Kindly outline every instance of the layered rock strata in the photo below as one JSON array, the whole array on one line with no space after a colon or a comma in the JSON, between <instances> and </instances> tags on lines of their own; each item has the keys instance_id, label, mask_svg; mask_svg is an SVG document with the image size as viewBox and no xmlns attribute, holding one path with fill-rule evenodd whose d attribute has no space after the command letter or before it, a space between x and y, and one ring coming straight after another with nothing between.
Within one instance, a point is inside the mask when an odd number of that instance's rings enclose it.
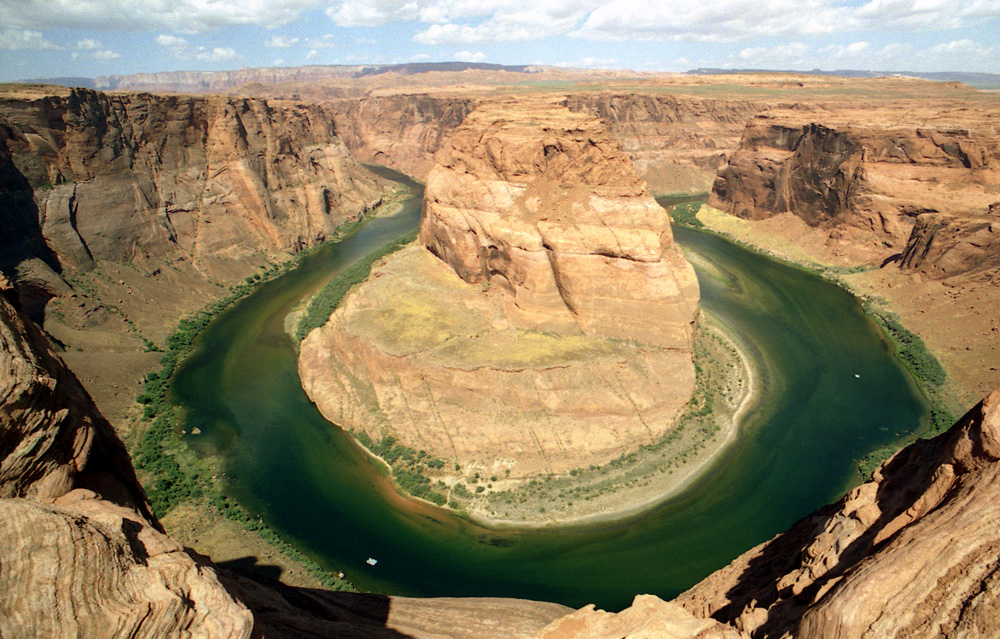
<instances>
[{"instance_id":1,"label":"layered rock strata","mask_svg":"<svg viewBox=\"0 0 1000 639\"><path fill-rule=\"evenodd\" d=\"M600 118L638 173L655 193L706 192L711 186L718 169L738 145L747 121L764 108L763 104L738 100L719 100L667 95L647 95L639 93L594 93L583 92L552 97L564 101L569 110ZM342 140L361 160L388 165L423 180L434 166L434 153L444 148L467 114L488 98L480 94L438 91L423 93L378 93L359 99L336 100L331 103Z\"/></svg>"},{"instance_id":2,"label":"layered rock strata","mask_svg":"<svg viewBox=\"0 0 1000 639\"><path fill-rule=\"evenodd\" d=\"M911 444L882 465L869 481L852 490L838 502L803 519L786 532L747 552L679 597L677 601L694 614L732 624L754 637L840 638L991 637L998 633L997 610L1000 605L997 555L1000 544L1000 388L973 409L949 431L933 439Z\"/></svg>"},{"instance_id":3,"label":"layered rock strata","mask_svg":"<svg viewBox=\"0 0 1000 639\"><path fill-rule=\"evenodd\" d=\"M811 226L828 230L832 240L870 247L881 261L904 256L903 268L937 278L977 273L997 265L992 247L996 247L1000 181L1000 109L976 104L960 110L948 107L926 108L916 104L872 109L838 108L832 111L818 108L772 109L750 120L739 147L715 180L710 204L734 215L756 220L786 213L801 217Z\"/></svg>"},{"instance_id":4,"label":"layered rock strata","mask_svg":"<svg viewBox=\"0 0 1000 639\"><path fill-rule=\"evenodd\" d=\"M212 568L200 565L164 534L152 514L123 445L78 382L49 347L39 330L14 307L16 297L8 282L0 276L0 592L0 635L7 637L165 637L170 636L249 637L252 626L251 614L221 586Z\"/></svg>"},{"instance_id":5,"label":"layered rock strata","mask_svg":"<svg viewBox=\"0 0 1000 639\"><path fill-rule=\"evenodd\" d=\"M127 261L142 256L203 261L202 269L219 257L260 252L293 251L325 239L337 225L379 202L382 194L381 180L358 165L337 140L332 116L319 107L249 99L133 94L110 95L79 89L15 87L0 94L0 180L8 206L2 219L4 266L7 270L26 257L43 257L54 267L83 271L93 268L95 260Z\"/></svg>"},{"instance_id":6,"label":"layered rock strata","mask_svg":"<svg viewBox=\"0 0 1000 639\"><path fill-rule=\"evenodd\" d=\"M75 488L90 489L116 504L133 508L148 520L155 523L124 446L110 425L99 412L75 376L67 370L38 329L17 310L12 301L17 298L10 283L0 274L0 498L55 499Z\"/></svg>"},{"instance_id":7,"label":"layered rock strata","mask_svg":"<svg viewBox=\"0 0 1000 639\"><path fill-rule=\"evenodd\" d=\"M667 213L656 204L599 121L546 99L487 104L470 114L428 178L419 247L407 249L378 265L367 283L350 295L326 325L310 334L301 345L299 366L304 388L332 423L362 429L375 439L390 433L404 443L462 463L479 463L491 473L507 470L514 477L600 464L636 446L656 441L668 432L693 391L692 336L698 309L697 279L672 240Z\"/></svg>"},{"instance_id":8,"label":"layered rock strata","mask_svg":"<svg viewBox=\"0 0 1000 639\"><path fill-rule=\"evenodd\" d=\"M606 124L612 136L654 193L688 193L709 191L717 172L739 145L741 135L749 119L765 108L765 104L742 100L726 100L670 95L649 95L638 93L603 93L578 93L567 96L565 105L572 110L597 116Z\"/></svg>"}]
</instances>

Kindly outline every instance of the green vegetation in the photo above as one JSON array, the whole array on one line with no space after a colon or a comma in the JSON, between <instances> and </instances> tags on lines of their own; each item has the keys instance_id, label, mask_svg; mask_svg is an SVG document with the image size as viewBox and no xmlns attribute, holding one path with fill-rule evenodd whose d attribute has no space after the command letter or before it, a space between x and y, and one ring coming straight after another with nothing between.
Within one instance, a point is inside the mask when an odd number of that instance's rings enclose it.
<instances>
[{"instance_id":1,"label":"green vegetation","mask_svg":"<svg viewBox=\"0 0 1000 639\"><path fill-rule=\"evenodd\" d=\"M389 466L392 477L399 488L412 496L426 500L439 506L446 505L446 496L440 491L448 489L442 482L432 485L428 475L434 470L440 470L444 465L444 460L435 457L423 449L417 450L401 444L391 435L386 435L376 444L365 431L351 431L355 439L374 455L380 458Z\"/></svg>"},{"instance_id":2,"label":"green vegetation","mask_svg":"<svg viewBox=\"0 0 1000 639\"><path fill-rule=\"evenodd\" d=\"M883 309L884 301L876 298L863 300L863 306L867 314L877 322L893 345L896 356L915 380L930 404L931 412L930 429L921 436L928 437L938 435L952 426L956 420L954 413L949 409L946 394L947 374L940 362L926 346L920 337L903 326L895 314ZM858 460L857 468L862 479L867 479L881 463L893 456L903 446L909 444L911 440L877 449Z\"/></svg>"},{"instance_id":3,"label":"green vegetation","mask_svg":"<svg viewBox=\"0 0 1000 639\"><path fill-rule=\"evenodd\" d=\"M317 563L283 541L278 534L259 519L255 519L232 499L224 495L218 480L218 461L212 458L200 458L183 442L178 431L181 419L178 409L169 403L167 396L172 377L182 360L191 353L195 339L214 318L263 283L293 269L308 252L304 252L280 265L271 264L267 270L249 276L241 283L230 287L228 295L208 305L195 315L180 320L175 331L167 339L160 362L160 370L146 374L144 390L136 399L143 408L141 422L148 424L132 452L136 467L142 479L154 513L159 517L163 517L181 503L186 502L212 506L225 518L238 523L305 567L308 572L329 588L336 590L353 590L353 586L342 578L331 574ZM360 224L361 220L343 224L333 238L341 238ZM82 279L72 283L91 294L96 294L91 284ZM147 340L143 340L146 351L162 351L159 347ZM367 262L365 273L370 266L376 257ZM444 501L439 494L435 503Z\"/></svg>"},{"instance_id":4,"label":"green vegetation","mask_svg":"<svg viewBox=\"0 0 1000 639\"><path fill-rule=\"evenodd\" d=\"M370 273L372 265L381 258L400 249L416 239L416 230L372 252L333 278L319 291L313 296L304 317L300 320L296 330L296 339L300 342L309 332L325 323L349 290L355 285L365 280Z\"/></svg>"},{"instance_id":5,"label":"green vegetation","mask_svg":"<svg viewBox=\"0 0 1000 639\"><path fill-rule=\"evenodd\" d=\"M670 212L673 222L685 226L698 229L704 228L704 224L697 218L697 214L702 204L700 201L681 203L673 206Z\"/></svg>"}]
</instances>

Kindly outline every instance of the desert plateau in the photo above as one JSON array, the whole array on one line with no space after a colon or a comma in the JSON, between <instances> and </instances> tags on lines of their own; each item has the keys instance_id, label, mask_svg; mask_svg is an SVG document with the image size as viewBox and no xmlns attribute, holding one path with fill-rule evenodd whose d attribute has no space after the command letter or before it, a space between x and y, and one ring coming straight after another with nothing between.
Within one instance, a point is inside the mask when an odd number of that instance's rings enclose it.
<instances>
[{"instance_id":1,"label":"desert plateau","mask_svg":"<svg viewBox=\"0 0 1000 639\"><path fill-rule=\"evenodd\" d=\"M513 39L526 47L508 59L524 61L552 7L520 13L516 38L498 8L488 22L440 3L343 3L248 9L239 15L182 5L190 30L162 27L159 8L121 7L129 26L113 37L107 16L87 17L69 0L66 14L94 31L5 7L0 57L12 70L0 92L0 637L711 639L996 637L1000 588L1000 77L978 70L991 54L971 40L996 27L1000 12L962 6L935 27L967 38L912 54L913 73L741 70L732 60L767 66L764 49L734 50L723 69L632 71L617 63L495 65L466 50L462 62L433 62L423 54L385 64L321 64L316 60L353 46L388 47L385 24L423 24L409 45ZM703 36L676 35L652 8L647 31L611 36L610 4L583 10L557 37L567 52L579 41L621 52L685 41L702 52L749 39L768 16L713 21ZM268 66L239 44L243 28L269 34L260 49L305 60ZM876 29L876 2L858 10L828 6L845 28ZM284 36L310 12L336 24L340 34ZM966 51L967 69L943 73L928 59ZM113 49L144 38L164 56L148 62L137 44L129 61ZM877 54L867 42L823 51L836 60ZM913 7L912 33L936 33Z\"/></svg>"}]
</instances>

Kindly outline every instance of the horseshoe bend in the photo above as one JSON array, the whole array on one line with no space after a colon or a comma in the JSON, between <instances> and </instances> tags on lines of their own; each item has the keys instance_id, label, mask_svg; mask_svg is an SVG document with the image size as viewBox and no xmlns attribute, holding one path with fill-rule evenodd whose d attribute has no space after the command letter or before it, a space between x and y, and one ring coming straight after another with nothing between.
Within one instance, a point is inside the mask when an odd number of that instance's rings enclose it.
<instances>
[{"instance_id":1,"label":"horseshoe bend","mask_svg":"<svg viewBox=\"0 0 1000 639\"><path fill-rule=\"evenodd\" d=\"M632 637L993 637L997 634L1000 458L998 215L1000 211L1000 113L995 94L909 78L851 79L784 74L659 78L517 70L533 83L580 81L570 94L541 93L521 83L507 92L493 90L511 71L458 71L433 79L356 78L325 85L311 68L227 73L259 84L222 87L252 97L169 95L10 85L0 91L0 588L0 633L5 637ZM768 469L775 488L745 480L723 485L721 507L679 522L670 529L646 525L672 506L621 517L682 484L679 472L644 491L571 492L637 456L664 477L678 468L658 446L705 405L705 373L715 374L716 410L733 423L756 382L768 391L793 378L802 397L827 384L820 410L789 404L817 434L812 452L784 422L766 442L757 429L739 443L764 452L745 464ZM296 351L287 336L294 302L269 306L277 290L294 287L299 299L341 268L406 231L353 248L344 226L400 200L382 173L357 161L377 159L426 180L419 236L396 252L381 255ZM822 273L860 297L820 311L835 329L767 314L787 274L765 256L742 251L737 258L775 289L753 289L724 264L691 250L692 229L675 227L651 195L709 188L685 218ZM786 356L785 334L837 335L868 331L837 367L806 349L785 381L746 363L739 335L714 309L712 296L725 287L739 290L780 339L768 354ZM174 371L208 361L205 389L225 395L212 412L177 403ZM443 588L427 598L397 596L387 575L406 559L420 559L414 578ZM145 78L142 90L199 91L219 80L194 72ZM267 439L239 419L287 399L297 397L316 421L292 427L307 411L261 417ZM354 494L370 526L355 534L348 514L313 496ZM479 522L578 522L596 513L618 518L595 526L490 528ZM515 584L497 598L452 596L479 577ZM299 533L345 529L336 563ZM561 496L561 505L504 501L539 485ZM387 478L330 422L344 428L392 467ZM622 583L628 597L601 610L581 606ZM832 482L834 447L856 440L838 463L855 477ZM466 511L456 515L400 496L391 482L430 501ZM573 597L550 597L538 582L557 576ZM266 500L238 483L249 478L276 488ZM332 466L356 463L363 471L338 484ZM316 463L336 438L350 454ZM686 570L684 587L672 590L660 576ZM296 511L303 528L286 527L276 508ZM290 479L312 478L320 489L306 497ZM789 293L789 307L813 307L814 298ZM937 436L908 443L932 419ZM384 214L360 227L361 234L399 216ZM269 75L298 78L302 85L266 84ZM450 542L432 547L419 535L429 530ZM222 454L257 446L259 458ZM425 484L410 471L421 464L431 471ZM702 546L729 544L706 561ZM858 323L837 324L848 305ZM887 368L903 393L889 395ZM663 538L675 539L680 551L664 553ZM485 570L474 552L495 558Z\"/></svg>"},{"instance_id":2,"label":"horseshoe bend","mask_svg":"<svg viewBox=\"0 0 1000 639\"><path fill-rule=\"evenodd\" d=\"M368 281L351 292L326 324L301 343L299 369L306 391L329 421L378 441L387 436L485 476L501 477L497 487L530 477L604 464L643 445L659 442L675 425L694 391L693 340L699 305L697 279L672 238L669 215L656 203L598 118L569 111L558 99L487 102L469 114L427 178L418 243L378 263Z\"/></svg>"}]
</instances>

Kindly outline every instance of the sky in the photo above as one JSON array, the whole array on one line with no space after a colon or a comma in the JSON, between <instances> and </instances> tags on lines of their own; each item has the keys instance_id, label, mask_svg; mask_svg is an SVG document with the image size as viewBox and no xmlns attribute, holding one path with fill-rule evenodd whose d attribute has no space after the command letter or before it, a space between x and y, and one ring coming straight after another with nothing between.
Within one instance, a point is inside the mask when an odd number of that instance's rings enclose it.
<instances>
[{"instance_id":1,"label":"sky","mask_svg":"<svg viewBox=\"0 0 1000 639\"><path fill-rule=\"evenodd\" d=\"M387 64L434 61L470 61L512 65L532 64L641 71L684 71L700 67L821 70L954 71L1000 73L1000 0L424 0L0 0L0 81L45 77L117 75L163 71L327 64Z\"/></svg>"}]
</instances>

